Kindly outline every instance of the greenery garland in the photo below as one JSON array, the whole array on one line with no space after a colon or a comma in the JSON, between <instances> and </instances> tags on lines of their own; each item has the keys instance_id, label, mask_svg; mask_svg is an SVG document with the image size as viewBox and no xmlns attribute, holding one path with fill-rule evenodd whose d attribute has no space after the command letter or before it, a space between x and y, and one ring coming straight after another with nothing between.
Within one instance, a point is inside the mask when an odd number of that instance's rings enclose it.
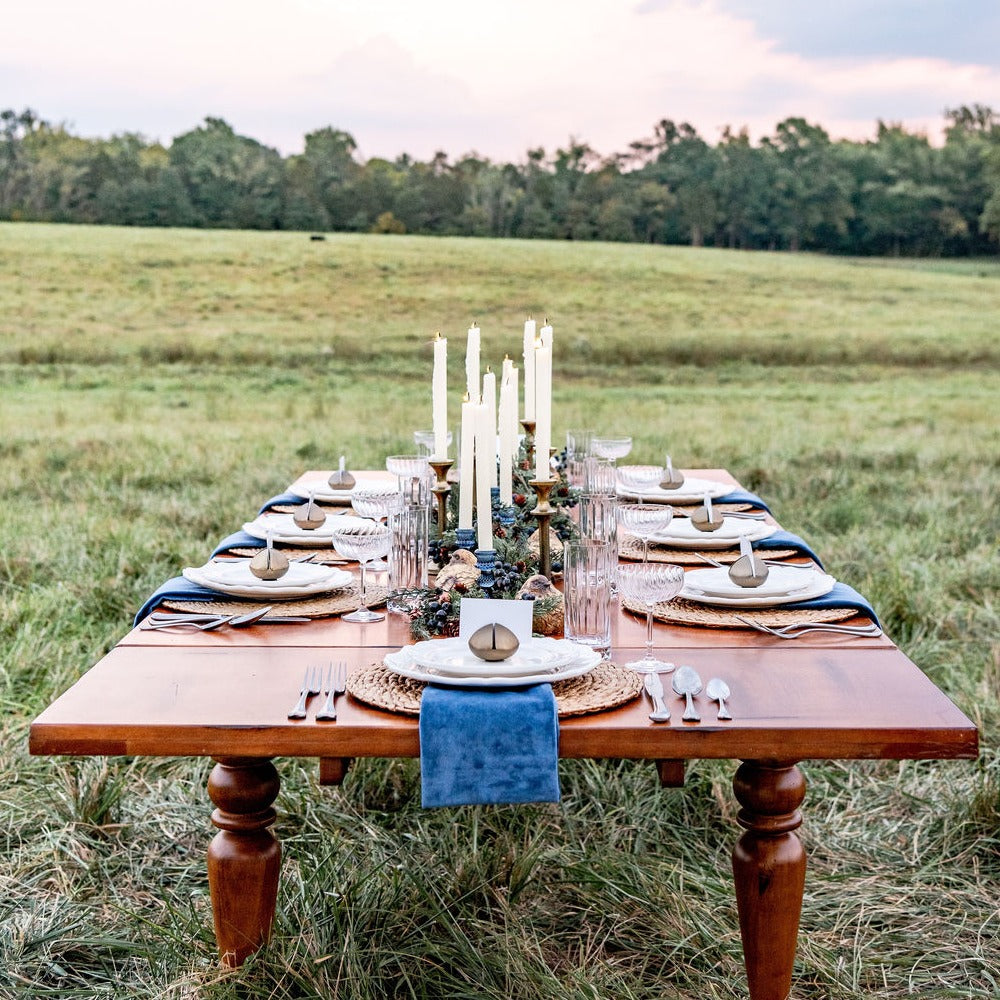
<instances>
[{"instance_id":1,"label":"greenery garland","mask_svg":"<svg viewBox=\"0 0 1000 1000\"><path fill-rule=\"evenodd\" d=\"M513 471L513 506L505 508L495 501L492 506L493 531L496 560L493 568L494 584L488 595L477 583L458 583L449 591L434 587L410 589L397 594L398 601L409 610L411 635L416 640L457 633L462 598L467 596L500 599L516 599L525 582L539 572L539 555L529 544L537 529L537 520L531 513L539 501L530 484L533 472L523 460ZM549 501L554 510L550 520L550 528L564 545L579 535L569 512L579 502L579 490L568 484L563 468L555 469L558 481L550 493ZM460 487L453 483L446 508L447 526L443 533L429 542L430 558L440 569L445 567L458 547L456 538ZM526 595L522 598L535 600L534 617L539 618L551 614L560 603L560 598ZM552 554L552 573L561 572L561 552Z\"/></svg>"}]
</instances>

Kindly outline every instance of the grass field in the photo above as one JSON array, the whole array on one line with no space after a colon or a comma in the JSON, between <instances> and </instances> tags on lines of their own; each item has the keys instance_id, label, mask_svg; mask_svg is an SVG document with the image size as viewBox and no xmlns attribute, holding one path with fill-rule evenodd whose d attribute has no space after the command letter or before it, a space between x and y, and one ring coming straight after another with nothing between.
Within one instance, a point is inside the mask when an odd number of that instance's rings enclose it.
<instances>
[{"instance_id":1,"label":"grass field","mask_svg":"<svg viewBox=\"0 0 1000 1000\"><path fill-rule=\"evenodd\" d=\"M563 762L561 806L422 812L415 762L360 762L340 789L318 789L314 763L283 760L277 834L286 848L277 927L270 947L235 974L216 968L203 856L209 833L205 762L184 760L51 760L26 755L29 720L124 634L134 608L162 580L189 564L304 468L330 465L344 452L354 467L378 466L429 421L430 336L438 329L453 339L452 385L460 384L465 329L474 318L483 327L484 363L518 355L524 313L550 316L557 332L556 434L573 424L633 434L637 461L657 459L667 448L680 465L724 465L770 500L778 518L815 544L831 571L870 596L892 637L982 729L983 754L977 763L809 763L804 838L810 859L793 998L995 997L999 993L1000 725L1000 421L1000 263L858 260L621 245L346 236L313 243L304 235L0 225L0 695L4 709L0 761L0 997L339 998L733 998L745 995L728 854L737 835L730 762L692 762L685 789L659 790L652 769L629 763Z\"/></svg>"}]
</instances>

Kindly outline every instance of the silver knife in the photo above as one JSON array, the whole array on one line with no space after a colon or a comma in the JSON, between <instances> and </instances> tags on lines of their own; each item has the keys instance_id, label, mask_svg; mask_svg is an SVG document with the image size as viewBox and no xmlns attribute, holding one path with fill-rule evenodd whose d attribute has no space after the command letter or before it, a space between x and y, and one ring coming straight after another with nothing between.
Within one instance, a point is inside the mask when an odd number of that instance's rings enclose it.
<instances>
[{"instance_id":1,"label":"silver knife","mask_svg":"<svg viewBox=\"0 0 1000 1000\"><path fill-rule=\"evenodd\" d=\"M669 709L663 700L664 690L663 685L658 673L651 672L644 675L644 686L653 703L654 711L648 716L652 722L664 722L669 721L670 717Z\"/></svg>"}]
</instances>

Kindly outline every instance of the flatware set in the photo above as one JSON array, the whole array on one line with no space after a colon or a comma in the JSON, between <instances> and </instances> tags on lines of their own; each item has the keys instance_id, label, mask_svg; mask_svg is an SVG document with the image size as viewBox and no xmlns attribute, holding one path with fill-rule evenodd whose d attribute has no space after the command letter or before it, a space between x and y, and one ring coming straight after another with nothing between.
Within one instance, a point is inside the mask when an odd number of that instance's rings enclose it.
<instances>
[{"instance_id":1,"label":"flatware set","mask_svg":"<svg viewBox=\"0 0 1000 1000\"><path fill-rule=\"evenodd\" d=\"M680 666L674 674L671 681L672 689L677 696L685 699L685 707L682 717L682 721L701 722L701 717L694 703L695 697L702 692L702 681L697 672L690 666ZM659 673L651 672L644 675L643 685L653 704L653 711L649 715L649 719L656 723L670 721L670 711L663 699L664 689ZM720 678L712 677L708 682L705 692L709 699L718 702L717 720L724 721L733 719L724 702L731 694L727 683Z\"/></svg>"}]
</instances>

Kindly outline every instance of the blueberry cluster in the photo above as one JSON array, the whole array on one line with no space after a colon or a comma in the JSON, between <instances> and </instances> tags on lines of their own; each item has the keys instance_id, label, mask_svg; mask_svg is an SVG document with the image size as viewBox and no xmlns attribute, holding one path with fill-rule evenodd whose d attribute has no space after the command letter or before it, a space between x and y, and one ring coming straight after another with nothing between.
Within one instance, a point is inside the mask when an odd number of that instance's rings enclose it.
<instances>
[{"instance_id":1,"label":"blueberry cluster","mask_svg":"<svg viewBox=\"0 0 1000 1000\"><path fill-rule=\"evenodd\" d=\"M428 546L428 553L430 560L439 567L446 565L450 559L451 555L454 550L454 546L441 537L429 539Z\"/></svg>"},{"instance_id":2,"label":"blueberry cluster","mask_svg":"<svg viewBox=\"0 0 1000 1000\"><path fill-rule=\"evenodd\" d=\"M513 597L525 578L526 567L524 562L509 563L497 559L493 566L493 573L494 581L493 592L495 596Z\"/></svg>"},{"instance_id":3,"label":"blueberry cluster","mask_svg":"<svg viewBox=\"0 0 1000 1000\"><path fill-rule=\"evenodd\" d=\"M451 611L451 596L445 591L437 591L431 600L425 605L422 615L423 623L431 634L440 635L445 631Z\"/></svg>"}]
</instances>

